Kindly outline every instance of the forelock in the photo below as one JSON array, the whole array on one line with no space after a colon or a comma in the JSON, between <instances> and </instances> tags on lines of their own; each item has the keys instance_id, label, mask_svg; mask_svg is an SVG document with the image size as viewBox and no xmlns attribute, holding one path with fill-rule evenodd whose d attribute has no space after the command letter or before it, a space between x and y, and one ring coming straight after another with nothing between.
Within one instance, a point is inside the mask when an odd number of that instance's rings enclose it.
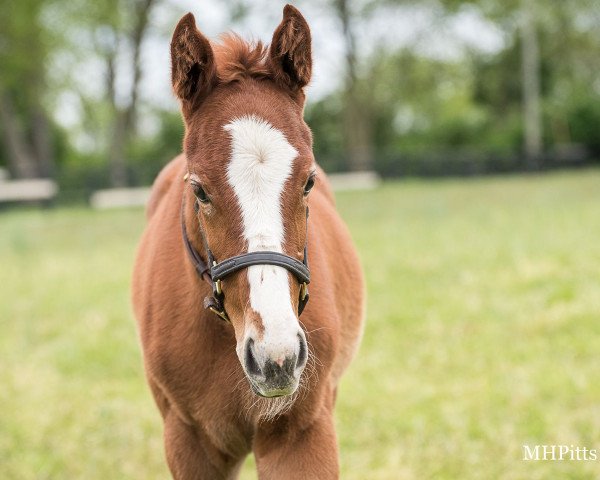
<instances>
[{"instance_id":1,"label":"forelock","mask_svg":"<svg viewBox=\"0 0 600 480\"><path fill-rule=\"evenodd\" d=\"M217 66L217 72L220 82L225 83L229 83L246 78L267 78L272 76L267 64L268 48L261 41L253 42L247 42L238 35L234 33L227 33L220 36L220 42L213 45Z\"/></svg>"}]
</instances>

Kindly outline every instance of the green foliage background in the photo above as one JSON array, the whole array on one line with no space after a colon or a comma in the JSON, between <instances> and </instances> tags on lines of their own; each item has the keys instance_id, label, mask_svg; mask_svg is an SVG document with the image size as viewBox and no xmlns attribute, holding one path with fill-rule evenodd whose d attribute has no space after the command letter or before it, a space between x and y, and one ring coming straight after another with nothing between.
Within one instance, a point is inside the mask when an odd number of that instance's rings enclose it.
<instances>
[{"instance_id":1,"label":"green foliage background","mask_svg":"<svg viewBox=\"0 0 600 480\"><path fill-rule=\"evenodd\" d=\"M339 4L347 4L356 39L356 75L353 96L360 99L359 111L365 120L373 156L372 167L384 176L467 174L531 169L523 157L524 142L521 37L519 32L524 4L532 11L539 49L541 120L543 131L543 153L534 168L596 161L600 156L600 72L600 3L596 0L553 2L501 2L497 0L429 0L425 1L353 0L317 3L305 0L296 3L299 8L335 18ZM116 99L109 80L111 64L119 72L131 67L132 32L143 0L113 0L109 2L25 0L7 3L0 24L0 94L10 97L14 103L15 121L27 143L34 140L33 116L43 111L48 119L53 166L46 169L60 182L63 198L83 200L93 190L111 183L110 147L118 117L126 108L127 99ZM133 185L148 185L166 161L180 150L183 128L173 101L170 108L155 99L141 98L133 116L139 121L128 135L124 153L128 182ZM334 88L324 96L309 99L305 116L314 133L316 159L330 172L351 169L348 160L348 132L343 129L347 100L344 71L331 81ZM485 51L472 44L461 47L460 55L440 55L427 49L441 31L449 44L460 42L457 32L448 27L467 14L474 15L502 36L501 46ZM174 24L185 6L165 0L155 0L148 33L152 41L167 44ZM402 43L387 42L371 25L394 30L393 19L417 12L427 13L427 23L417 39ZM235 0L220 4L228 27L234 30L266 7L262 0ZM0 134L0 166L9 166L7 140ZM76 120L67 126L62 121L67 103L76 113ZM274 27L277 15L267 8ZM331 31L332 38L342 32ZM163 98L172 96L167 89Z\"/></svg>"}]
</instances>

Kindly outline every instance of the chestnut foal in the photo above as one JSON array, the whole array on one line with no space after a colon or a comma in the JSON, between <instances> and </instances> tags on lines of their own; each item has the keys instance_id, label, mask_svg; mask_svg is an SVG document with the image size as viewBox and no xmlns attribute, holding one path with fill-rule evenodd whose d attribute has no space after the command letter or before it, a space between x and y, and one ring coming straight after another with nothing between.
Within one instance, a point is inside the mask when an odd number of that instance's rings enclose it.
<instances>
[{"instance_id":1,"label":"chestnut foal","mask_svg":"<svg viewBox=\"0 0 600 480\"><path fill-rule=\"evenodd\" d=\"M260 479L333 479L340 475L333 413L338 381L357 350L362 330L365 296L361 269L349 233L336 212L329 184L313 158L311 132L303 120L304 92L312 70L310 29L299 11L288 4L268 50L260 43L252 46L232 34L213 45L197 30L192 13L181 18L171 42L173 88L181 103L185 126L184 153L169 163L156 179L147 211L148 224L139 246L133 280L133 303L139 327L147 379L164 421L164 440L168 464L175 479L213 479L236 478L245 457L253 451Z\"/></svg>"}]
</instances>

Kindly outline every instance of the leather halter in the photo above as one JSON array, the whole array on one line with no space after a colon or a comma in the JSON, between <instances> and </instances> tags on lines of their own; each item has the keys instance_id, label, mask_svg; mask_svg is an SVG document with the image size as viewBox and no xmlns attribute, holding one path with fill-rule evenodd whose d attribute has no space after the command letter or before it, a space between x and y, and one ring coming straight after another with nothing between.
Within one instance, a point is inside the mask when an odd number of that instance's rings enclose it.
<instances>
[{"instance_id":1,"label":"leather halter","mask_svg":"<svg viewBox=\"0 0 600 480\"><path fill-rule=\"evenodd\" d=\"M200 232L207 256L206 263L191 243L188 236L185 221L185 193L184 191L181 212L181 220L182 236L187 253L199 276L212 286L212 295L204 298L204 307L210 310L223 320L231 322L224 308L224 293L222 289L221 281L228 276L238 271L254 265L273 265L285 268L294 275L301 285L299 297L298 316L302 313L309 299L308 286L310 282L310 273L308 265L307 244L305 243L303 258L302 262L290 256L275 251L259 251L242 254L225 259L220 262L216 261L208 245L206 237L200 221L198 223ZM199 213L199 206L197 198L194 204L195 212ZM306 220L308 229L308 206L306 212ZM308 242L308 234L305 241Z\"/></svg>"}]
</instances>

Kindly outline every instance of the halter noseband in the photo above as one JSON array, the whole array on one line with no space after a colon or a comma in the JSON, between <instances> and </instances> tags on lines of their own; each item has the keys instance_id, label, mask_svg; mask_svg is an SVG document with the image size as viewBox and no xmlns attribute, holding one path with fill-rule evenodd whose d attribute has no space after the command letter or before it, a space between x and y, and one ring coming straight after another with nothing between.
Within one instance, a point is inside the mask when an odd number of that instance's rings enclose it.
<instances>
[{"instance_id":1,"label":"halter noseband","mask_svg":"<svg viewBox=\"0 0 600 480\"><path fill-rule=\"evenodd\" d=\"M310 273L308 265L307 246L305 242L303 258L302 262L290 256L275 251L259 251L242 254L228 258L220 262L216 261L208 245L207 240L200 221L198 223L200 232L207 254L207 262L205 262L191 243L188 236L185 221L185 193L184 191L181 212L181 225L184 244L189 257L198 275L212 286L212 296L205 297L204 306L225 321L231 322L224 308L224 294L221 283L224 278L238 271L254 265L272 265L285 268L295 276L301 286L299 295L298 316L302 313L309 299L308 286L310 282ZM198 199L194 204L194 208L197 214L199 210ZM308 206L306 212L306 219L308 228Z\"/></svg>"}]
</instances>

